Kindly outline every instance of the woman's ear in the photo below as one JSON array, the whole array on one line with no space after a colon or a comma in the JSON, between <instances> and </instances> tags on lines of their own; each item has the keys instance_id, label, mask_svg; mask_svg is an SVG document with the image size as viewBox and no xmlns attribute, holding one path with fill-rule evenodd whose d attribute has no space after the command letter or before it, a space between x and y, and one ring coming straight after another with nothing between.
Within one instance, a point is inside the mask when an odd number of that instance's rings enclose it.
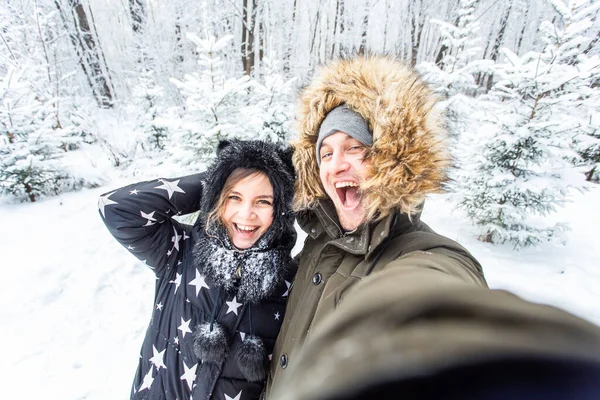
<instances>
[{"instance_id":1,"label":"woman's ear","mask_svg":"<svg viewBox=\"0 0 600 400\"><path fill-rule=\"evenodd\" d=\"M293 151L294 151L292 147L288 146L287 147L279 149L278 153L280 158L284 164L287 170L293 178L294 176L295 178L295 171L292 160Z\"/></svg>"},{"instance_id":2,"label":"woman's ear","mask_svg":"<svg viewBox=\"0 0 600 400\"><path fill-rule=\"evenodd\" d=\"M227 140L220 140L218 145L217 147L217 152L216 150L217 157L224 149L232 144L231 141Z\"/></svg>"}]
</instances>

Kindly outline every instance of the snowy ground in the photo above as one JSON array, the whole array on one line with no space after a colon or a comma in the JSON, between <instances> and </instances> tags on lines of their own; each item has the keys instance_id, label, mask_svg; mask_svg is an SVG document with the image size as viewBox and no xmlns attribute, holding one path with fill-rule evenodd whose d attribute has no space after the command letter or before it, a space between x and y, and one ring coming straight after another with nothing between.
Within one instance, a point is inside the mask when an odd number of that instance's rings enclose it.
<instances>
[{"instance_id":1,"label":"snowy ground","mask_svg":"<svg viewBox=\"0 0 600 400\"><path fill-rule=\"evenodd\" d=\"M3 398L36 399L127 399L143 335L151 313L154 275L113 240L104 227L95 207L100 193L142 178L138 177L115 181L102 188L67 194L33 204L0 204L0 250L3 273L0 290L0 340L4 345L0 373L4 383ZM428 200L423 218L431 227L466 246L482 263L491 287L511 290L531 300L559 306L600 325L600 242L596 236L600 218L596 208L600 201L600 187L583 195L577 194L566 208L560 211L559 218L571 223L567 246L547 245L516 252L509 246L494 246L474 240L475 231L460 213L454 211L442 196Z\"/></svg>"}]
</instances>

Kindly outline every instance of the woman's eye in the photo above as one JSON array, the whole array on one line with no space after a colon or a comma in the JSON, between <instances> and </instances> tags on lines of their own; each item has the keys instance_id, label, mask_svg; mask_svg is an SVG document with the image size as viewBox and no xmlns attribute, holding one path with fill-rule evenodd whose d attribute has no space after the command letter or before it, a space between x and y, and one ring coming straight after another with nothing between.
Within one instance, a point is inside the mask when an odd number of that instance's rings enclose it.
<instances>
[{"instance_id":1,"label":"woman's eye","mask_svg":"<svg viewBox=\"0 0 600 400\"><path fill-rule=\"evenodd\" d=\"M270 201L266 200L259 200L258 203L262 205L267 205L271 206L273 204Z\"/></svg>"},{"instance_id":2,"label":"woman's eye","mask_svg":"<svg viewBox=\"0 0 600 400\"><path fill-rule=\"evenodd\" d=\"M235 195L232 195L228 196L229 201L230 200L234 200L236 201L241 200L239 196Z\"/></svg>"}]
</instances>

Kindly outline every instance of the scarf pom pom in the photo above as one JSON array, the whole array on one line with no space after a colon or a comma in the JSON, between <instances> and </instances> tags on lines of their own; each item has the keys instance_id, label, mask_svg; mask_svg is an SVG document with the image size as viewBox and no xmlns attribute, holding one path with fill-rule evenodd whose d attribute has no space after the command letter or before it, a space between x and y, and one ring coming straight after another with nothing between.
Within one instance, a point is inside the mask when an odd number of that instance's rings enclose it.
<instances>
[{"instance_id":1,"label":"scarf pom pom","mask_svg":"<svg viewBox=\"0 0 600 400\"><path fill-rule=\"evenodd\" d=\"M198 358L204 362L212 362L219 363L225 360L229 349L227 337L224 327L217 323L213 323L211 328L211 323L207 322L197 326L194 335L194 352Z\"/></svg>"},{"instance_id":2,"label":"scarf pom pom","mask_svg":"<svg viewBox=\"0 0 600 400\"><path fill-rule=\"evenodd\" d=\"M268 362L267 352L262 340L257 336L251 335L246 337L236 352L236 364L247 381L252 382L258 382L263 381L267 378Z\"/></svg>"}]
</instances>

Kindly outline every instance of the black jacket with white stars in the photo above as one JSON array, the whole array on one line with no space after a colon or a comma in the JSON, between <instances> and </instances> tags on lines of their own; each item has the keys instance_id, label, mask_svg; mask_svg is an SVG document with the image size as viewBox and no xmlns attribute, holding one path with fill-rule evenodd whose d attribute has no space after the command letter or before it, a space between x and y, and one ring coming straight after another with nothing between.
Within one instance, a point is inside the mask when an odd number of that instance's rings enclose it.
<instances>
[{"instance_id":1,"label":"black jacket with white stars","mask_svg":"<svg viewBox=\"0 0 600 400\"><path fill-rule=\"evenodd\" d=\"M206 236L201 219L193 226L184 225L171 217L196 211L200 208L203 187L208 179L204 173L173 179L161 179L131 185L102 195L99 201L99 211L110 233L135 256L149 266L157 277L153 313L143 344L131 394L131 399L193 399L246 400L260 398L274 343L283 319L288 292L296 269L288 256L296 234L287 232L284 240L271 241L248 253L231 249L226 236ZM253 293L249 283L243 280L247 270L259 284L270 289Z\"/></svg>"}]
</instances>

